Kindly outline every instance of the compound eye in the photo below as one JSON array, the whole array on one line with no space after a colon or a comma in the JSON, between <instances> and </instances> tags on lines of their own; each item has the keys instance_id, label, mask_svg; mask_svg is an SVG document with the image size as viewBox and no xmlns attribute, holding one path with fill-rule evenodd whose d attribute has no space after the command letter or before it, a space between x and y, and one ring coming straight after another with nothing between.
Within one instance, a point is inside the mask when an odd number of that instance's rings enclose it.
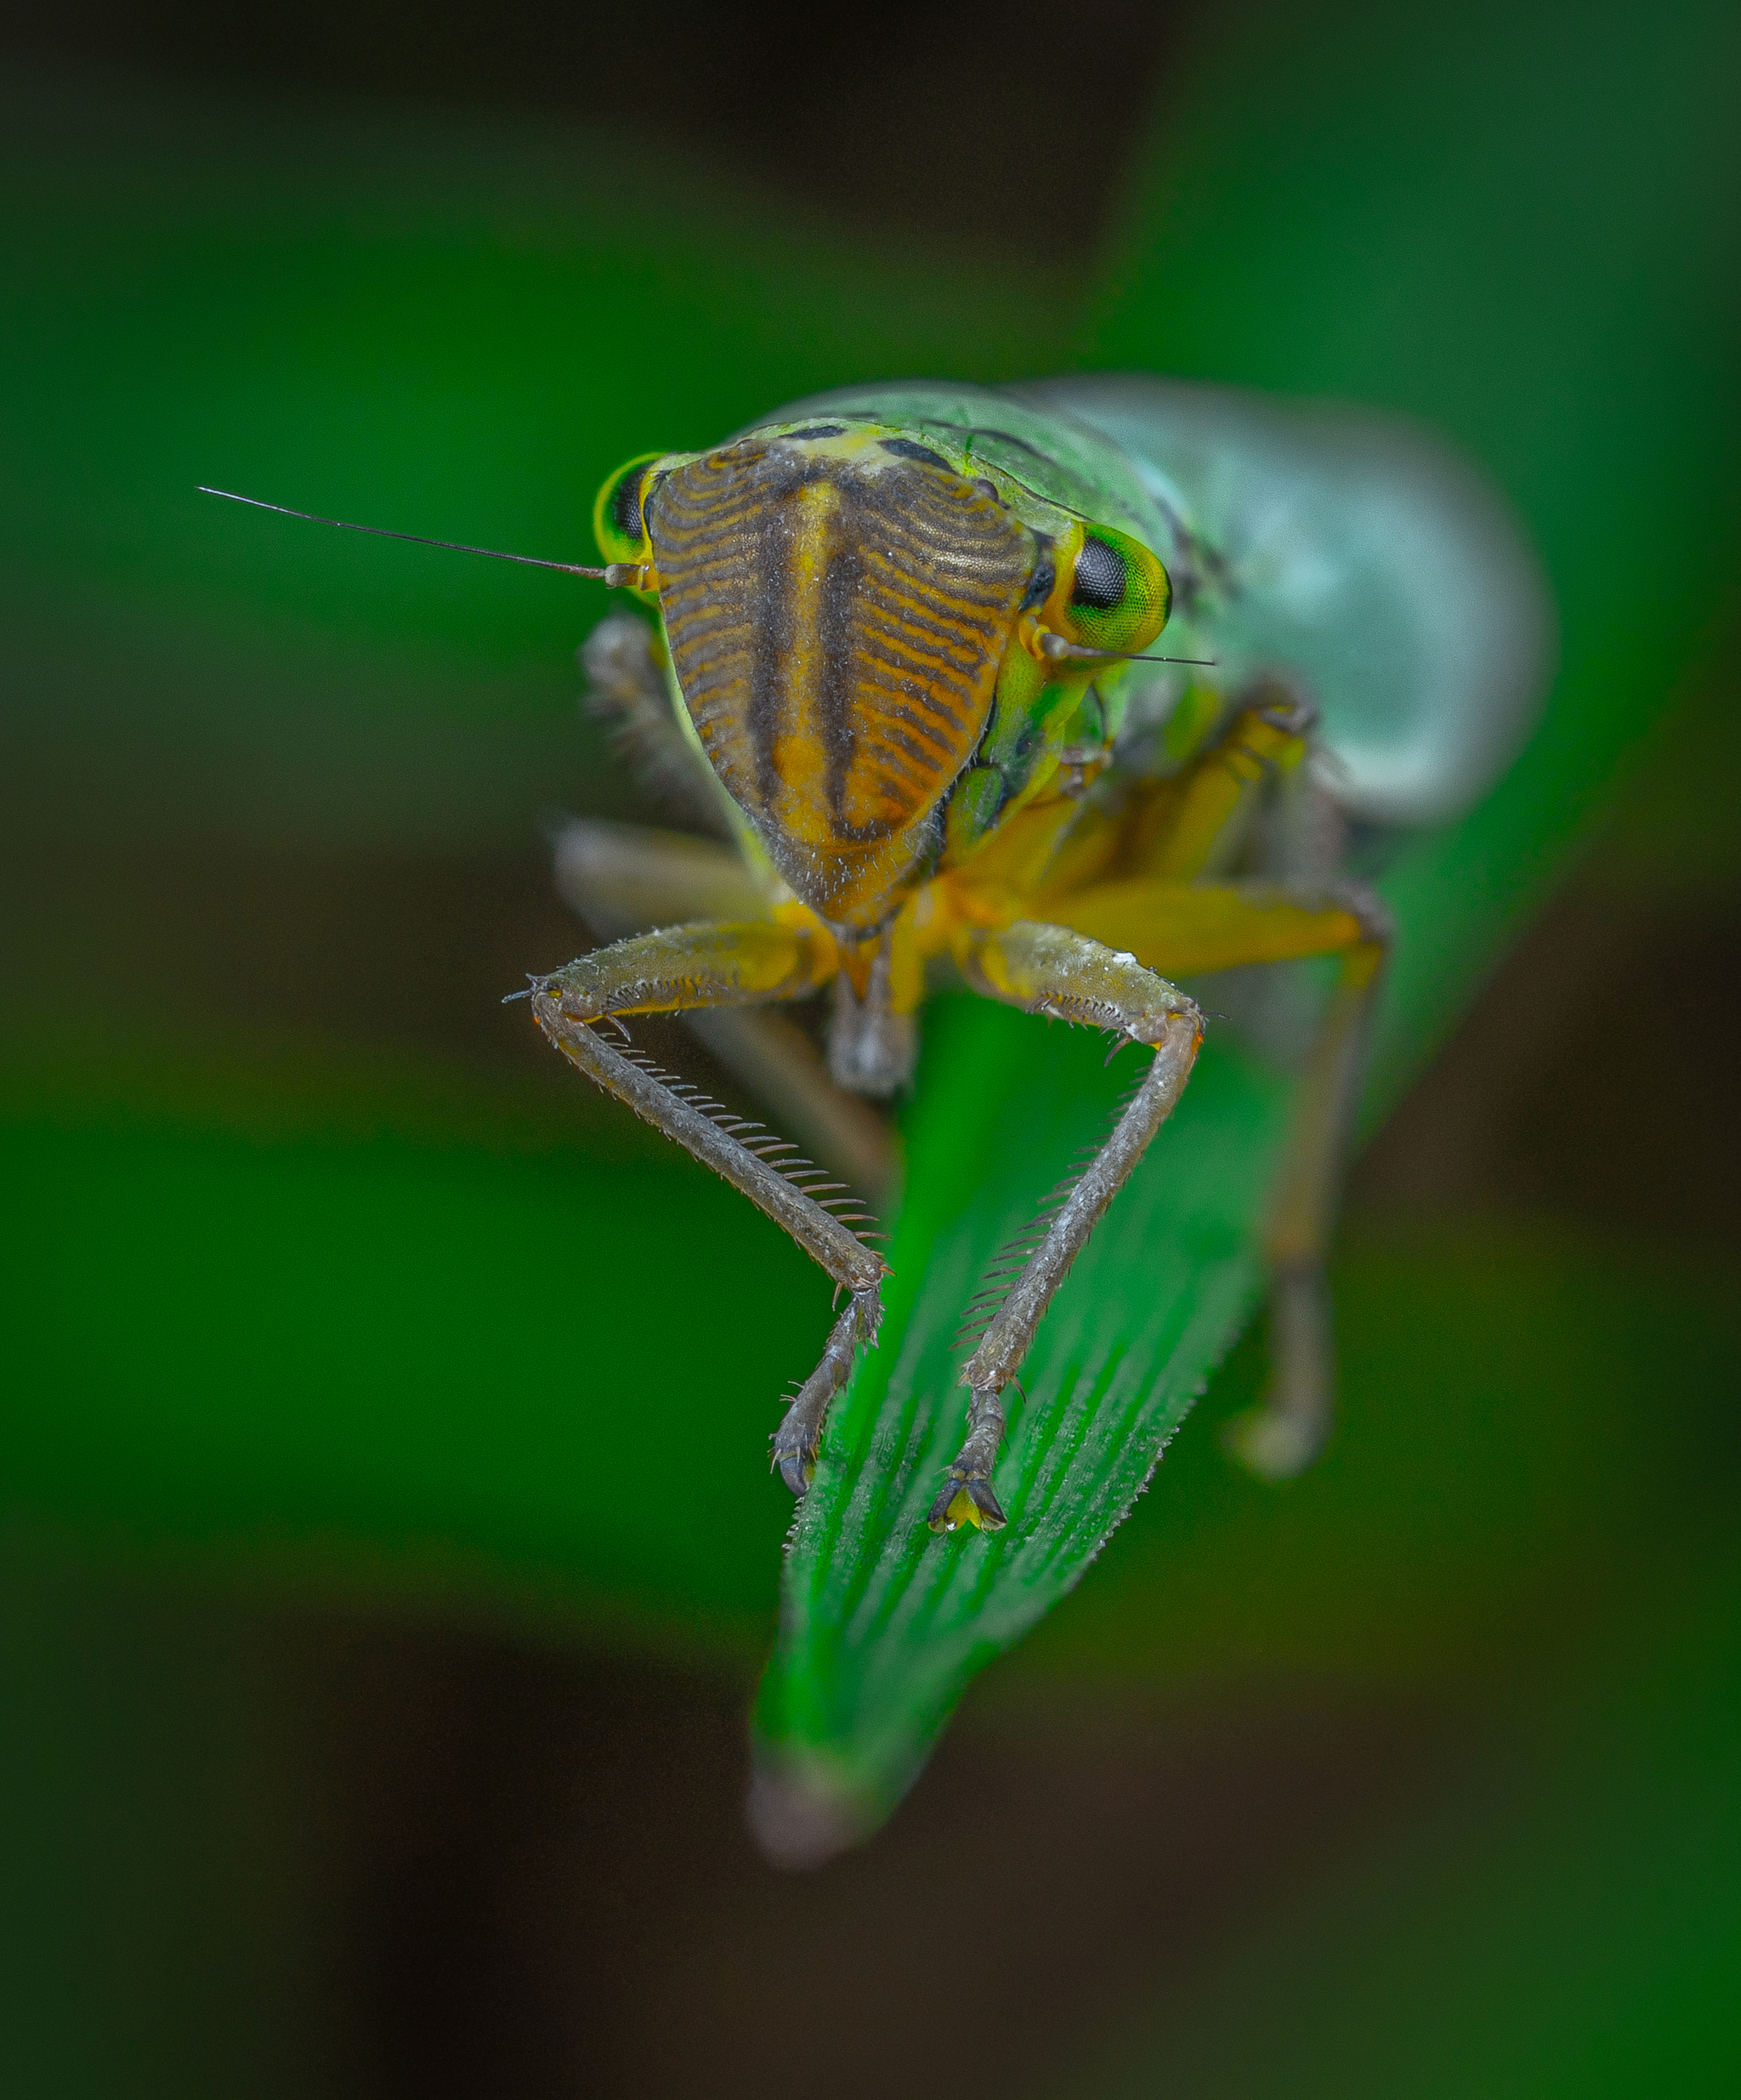
<instances>
[{"instance_id":1,"label":"compound eye","mask_svg":"<svg viewBox=\"0 0 1741 2100\"><path fill-rule=\"evenodd\" d=\"M649 559L647 527L644 512L650 480L649 467L665 455L650 453L636 456L610 475L601 488L593 514L597 544L609 562L640 563Z\"/></svg>"},{"instance_id":2,"label":"compound eye","mask_svg":"<svg viewBox=\"0 0 1741 2100\"><path fill-rule=\"evenodd\" d=\"M1126 590L1126 566L1118 549L1102 538L1087 536L1075 562L1070 606L1105 612L1120 604Z\"/></svg>"},{"instance_id":3,"label":"compound eye","mask_svg":"<svg viewBox=\"0 0 1741 2100\"><path fill-rule=\"evenodd\" d=\"M1164 566L1150 549L1131 536L1109 527L1097 526L1086 530L1075 557L1066 619L1075 640L1115 652L1140 653L1159 634L1171 610L1171 586Z\"/></svg>"}]
</instances>

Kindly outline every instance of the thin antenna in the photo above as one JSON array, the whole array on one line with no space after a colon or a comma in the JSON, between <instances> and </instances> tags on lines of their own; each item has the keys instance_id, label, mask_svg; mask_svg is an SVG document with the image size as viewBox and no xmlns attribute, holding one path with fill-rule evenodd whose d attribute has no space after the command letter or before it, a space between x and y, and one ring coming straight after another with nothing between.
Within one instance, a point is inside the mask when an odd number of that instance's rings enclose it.
<instances>
[{"instance_id":1,"label":"thin antenna","mask_svg":"<svg viewBox=\"0 0 1741 2100\"><path fill-rule=\"evenodd\" d=\"M198 484L198 491L304 520L395 538L416 543L548 568L585 578L605 581L609 586L629 582L638 572L638 565L613 564L604 566L590 566L535 558L328 518Z\"/></svg>"}]
</instances>

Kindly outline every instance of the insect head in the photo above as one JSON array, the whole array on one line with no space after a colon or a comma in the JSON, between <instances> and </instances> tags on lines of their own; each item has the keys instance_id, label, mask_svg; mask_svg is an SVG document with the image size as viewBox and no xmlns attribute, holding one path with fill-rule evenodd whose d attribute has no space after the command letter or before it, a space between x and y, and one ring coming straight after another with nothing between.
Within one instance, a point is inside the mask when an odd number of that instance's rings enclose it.
<instances>
[{"instance_id":1,"label":"insect head","mask_svg":"<svg viewBox=\"0 0 1741 2100\"><path fill-rule=\"evenodd\" d=\"M593 523L604 559L661 614L684 727L791 892L843 938L862 941L883 926L944 852L957 860L1053 777L1066 746L1110 744L1118 672L1158 637L1171 610L1171 585L1159 557L1128 531L1092 521L1035 491L1004 465L973 454L972 431L913 434L870 419L844 418L765 427L706 452L640 455L616 470L598 494Z\"/></svg>"}]
</instances>

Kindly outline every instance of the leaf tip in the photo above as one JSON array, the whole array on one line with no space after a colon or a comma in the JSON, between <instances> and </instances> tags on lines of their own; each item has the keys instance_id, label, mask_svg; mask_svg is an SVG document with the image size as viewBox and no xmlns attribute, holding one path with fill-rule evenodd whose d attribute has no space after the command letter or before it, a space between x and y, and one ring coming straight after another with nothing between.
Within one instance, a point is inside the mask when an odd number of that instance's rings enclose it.
<instances>
[{"instance_id":1,"label":"leaf tip","mask_svg":"<svg viewBox=\"0 0 1741 2100\"><path fill-rule=\"evenodd\" d=\"M814 1870L864 1840L878 1821L827 1761L811 1756L796 1757L757 1742L745 1813L750 1829L763 1856L774 1865L793 1872Z\"/></svg>"}]
</instances>

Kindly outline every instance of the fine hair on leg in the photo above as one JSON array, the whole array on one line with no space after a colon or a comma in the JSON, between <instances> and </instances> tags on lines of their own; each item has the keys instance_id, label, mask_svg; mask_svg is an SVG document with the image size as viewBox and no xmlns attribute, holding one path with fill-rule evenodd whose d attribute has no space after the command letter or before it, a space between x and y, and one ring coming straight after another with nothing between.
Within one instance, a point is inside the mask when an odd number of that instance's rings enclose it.
<instances>
[{"instance_id":1,"label":"fine hair on leg","mask_svg":"<svg viewBox=\"0 0 1741 2100\"><path fill-rule=\"evenodd\" d=\"M765 917L766 898L736 846L601 819L568 818L551 827L557 891L601 939L612 942L666 925ZM897 1200L902 1172L898 1145L886 1121L865 1101L836 1085L814 1042L792 1019L769 1008L734 1005L688 1007L676 1016L761 1102L778 1109L783 1124L817 1158L885 1210Z\"/></svg>"},{"instance_id":2,"label":"fine hair on leg","mask_svg":"<svg viewBox=\"0 0 1741 2100\"><path fill-rule=\"evenodd\" d=\"M850 1195L763 1126L738 1119L604 1037L593 1024L621 1013L798 996L814 987L819 962L814 944L783 928L752 925L685 928L624 941L533 982L533 1015L548 1038L577 1068L731 1183L777 1223L849 1295L850 1303L834 1326L820 1362L777 1433L774 1460L797 1494L807 1487L828 1404L847 1379L859 1342L875 1343L881 1315L880 1287L888 1263L853 1227L870 1221Z\"/></svg>"}]
</instances>

